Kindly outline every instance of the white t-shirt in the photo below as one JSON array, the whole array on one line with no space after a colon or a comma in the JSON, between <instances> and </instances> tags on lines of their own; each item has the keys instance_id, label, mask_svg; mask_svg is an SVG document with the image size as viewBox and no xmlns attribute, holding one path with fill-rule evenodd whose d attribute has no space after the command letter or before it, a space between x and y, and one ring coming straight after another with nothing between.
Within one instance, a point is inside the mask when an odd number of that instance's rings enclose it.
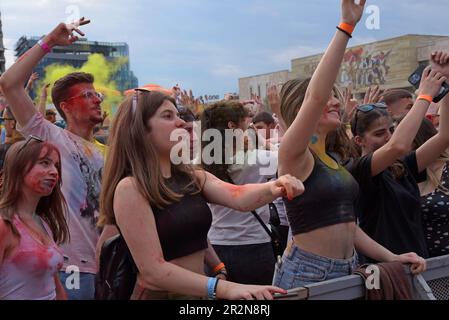
<instances>
[{"instance_id":1,"label":"white t-shirt","mask_svg":"<svg viewBox=\"0 0 449 320\"><path fill-rule=\"evenodd\" d=\"M242 245L266 243L271 241L269 236L256 218L249 212L240 212L229 208L214 204L209 204L213 217L212 225L208 235L210 242L214 245ZM250 184L255 183L263 183L272 179L276 174L278 161L277 152L256 149L249 151L245 154L245 164L231 165L228 170L231 178L236 185ZM267 225L270 217L268 204L256 210L256 211Z\"/></svg>"},{"instance_id":2,"label":"white t-shirt","mask_svg":"<svg viewBox=\"0 0 449 320\"><path fill-rule=\"evenodd\" d=\"M18 130L26 137L30 135L36 135L57 146L61 154L62 192L67 203L68 209L67 221L70 233L70 242L61 246L64 254L64 262L63 271L68 266L77 266L80 272L96 273L95 254L95 249L99 234L96 224L99 213L99 200L104 159L98 145L87 141L80 137L47 121L40 113L36 113L23 129L18 126Z\"/></svg>"}]
</instances>

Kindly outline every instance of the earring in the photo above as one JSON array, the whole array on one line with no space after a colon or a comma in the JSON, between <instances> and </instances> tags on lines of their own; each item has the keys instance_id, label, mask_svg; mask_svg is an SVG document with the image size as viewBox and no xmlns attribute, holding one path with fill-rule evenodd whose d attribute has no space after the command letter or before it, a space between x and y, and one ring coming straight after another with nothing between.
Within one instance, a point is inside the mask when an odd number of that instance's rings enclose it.
<instances>
[{"instance_id":1,"label":"earring","mask_svg":"<svg viewBox=\"0 0 449 320\"><path fill-rule=\"evenodd\" d=\"M311 144L313 145L317 144L319 139L318 136L314 135L311 137Z\"/></svg>"}]
</instances>

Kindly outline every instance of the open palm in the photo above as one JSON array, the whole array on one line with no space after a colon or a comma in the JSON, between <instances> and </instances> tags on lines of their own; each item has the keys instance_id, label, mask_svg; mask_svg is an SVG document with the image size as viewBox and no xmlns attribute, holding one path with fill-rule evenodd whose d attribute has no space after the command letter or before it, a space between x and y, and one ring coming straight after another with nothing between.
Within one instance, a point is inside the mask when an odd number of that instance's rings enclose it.
<instances>
[{"instance_id":1,"label":"open palm","mask_svg":"<svg viewBox=\"0 0 449 320\"><path fill-rule=\"evenodd\" d=\"M342 0L342 21L351 25L354 26L359 22L364 12L364 8L366 1L367 0L360 0L360 4L356 4L354 0Z\"/></svg>"}]
</instances>

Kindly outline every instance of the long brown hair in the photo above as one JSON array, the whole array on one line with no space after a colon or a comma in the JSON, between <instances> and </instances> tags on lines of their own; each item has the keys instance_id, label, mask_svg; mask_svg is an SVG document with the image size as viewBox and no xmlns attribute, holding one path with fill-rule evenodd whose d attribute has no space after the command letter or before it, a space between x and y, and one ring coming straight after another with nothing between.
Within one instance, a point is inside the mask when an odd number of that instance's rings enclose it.
<instances>
[{"instance_id":1,"label":"long brown hair","mask_svg":"<svg viewBox=\"0 0 449 320\"><path fill-rule=\"evenodd\" d=\"M114 192L119 182L126 177L133 177L142 196L152 205L162 208L181 199L183 195L175 192L167 185L161 172L159 158L157 151L148 139L148 133L152 130L148 125L148 120L153 117L164 101L171 101L176 107L176 100L162 93L154 91L150 92L136 91L121 103L113 121L109 138L110 145L107 156L102 183L102 190L100 198L100 215L98 224L102 226L106 224L116 224L113 207ZM200 189L199 183L196 179L193 166L181 164L172 167L172 174L187 174L191 181L185 189L195 186L196 191ZM133 111L133 100L137 102Z\"/></svg>"},{"instance_id":2,"label":"long brown hair","mask_svg":"<svg viewBox=\"0 0 449 320\"><path fill-rule=\"evenodd\" d=\"M58 154L59 162L56 166L59 176L58 181L51 194L40 198L35 212L49 227L52 233L54 241L59 244L69 240L69 231L65 216L67 209L65 199L61 191L61 160L59 150L51 143L32 140L28 142L24 141L18 142L11 146L6 155L5 160L0 187L0 217L9 225L16 236L20 236L13 223L13 217L17 214L16 209L17 204L22 194L24 178L39 160L42 150L45 150L47 156L54 151Z\"/></svg>"}]
</instances>

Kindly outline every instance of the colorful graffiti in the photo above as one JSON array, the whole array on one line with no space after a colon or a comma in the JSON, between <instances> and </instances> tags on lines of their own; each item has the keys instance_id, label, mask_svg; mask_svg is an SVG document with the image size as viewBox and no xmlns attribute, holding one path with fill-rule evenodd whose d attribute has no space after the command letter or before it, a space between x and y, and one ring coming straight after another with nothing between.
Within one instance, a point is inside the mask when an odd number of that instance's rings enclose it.
<instances>
[{"instance_id":1,"label":"colorful graffiti","mask_svg":"<svg viewBox=\"0 0 449 320\"><path fill-rule=\"evenodd\" d=\"M341 69L339 83L343 86L355 89L362 88L374 85L381 85L386 83L386 79L389 73L390 67L388 64L388 58L392 50L388 50L387 52L381 51L374 51L374 49L369 49L359 48L357 49L349 49L345 54Z\"/></svg>"}]
</instances>

